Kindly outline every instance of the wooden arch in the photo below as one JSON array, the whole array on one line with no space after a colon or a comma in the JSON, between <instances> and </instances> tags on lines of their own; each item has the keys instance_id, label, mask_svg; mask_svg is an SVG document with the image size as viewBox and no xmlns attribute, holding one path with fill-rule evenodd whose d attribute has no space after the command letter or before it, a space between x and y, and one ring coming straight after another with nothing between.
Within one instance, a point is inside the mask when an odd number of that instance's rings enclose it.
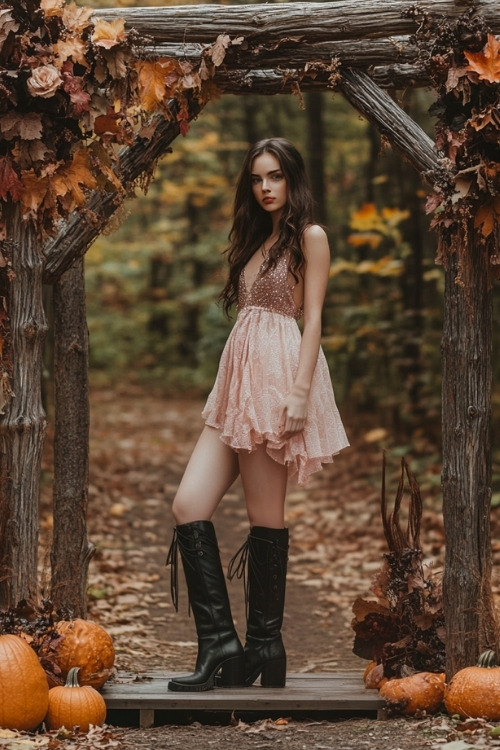
<instances>
[{"instance_id":1,"label":"wooden arch","mask_svg":"<svg viewBox=\"0 0 500 750\"><path fill-rule=\"evenodd\" d=\"M99 10L93 16L108 19L123 18L148 41L139 54L196 60L222 36L225 44L224 61L215 71L214 82L222 93L267 95L312 90L339 90L431 184L452 177L453 168L417 124L390 97L385 89L430 85L424 52L414 37L429 19L454 25L467 14L478 17L494 35L500 32L498 0L419 0L411 5L400 0L342 0L323 3L286 3L238 6L209 5ZM56 402L71 405L77 392L83 397L73 408L56 410L56 453L62 454L88 427L88 412L82 256L119 206L120 198L89 192L84 212L72 215L55 238L41 249L31 232L13 213L11 227L15 271L20 279L17 296L11 299L14 364L12 387L17 396L9 404L1 424L4 446L1 469L0 536L3 550L0 565L0 605L12 604L23 598L36 598L37 584L36 565L38 480L44 425L39 389L23 390L23 383L30 382L29 373L41 369L41 348L45 327L41 298L42 283L54 284L57 333L56 364ZM469 257L466 285L457 252L450 252L446 266L445 313L443 341L443 501L447 546L445 594L448 674L475 661L482 645L496 645L496 626L491 601L491 554L489 515L491 474L489 435L491 379L491 289L488 256L494 253L495 232L485 253L474 252L477 234L470 216L451 233L439 229L441 248L466 247L460 258ZM69 463L59 462L55 477L54 543L51 558L55 599L71 602L78 613L85 615L85 583L92 547L87 541L85 523L88 450L83 449ZM179 133L179 123L157 115L150 140L138 139L120 155L120 180L127 186L153 167ZM69 559L65 541L70 527L76 543ZM188 117L197 117L200 107L193 101ZM464 538L463 527L475 529Z\"/></svg>"}]
</instances>

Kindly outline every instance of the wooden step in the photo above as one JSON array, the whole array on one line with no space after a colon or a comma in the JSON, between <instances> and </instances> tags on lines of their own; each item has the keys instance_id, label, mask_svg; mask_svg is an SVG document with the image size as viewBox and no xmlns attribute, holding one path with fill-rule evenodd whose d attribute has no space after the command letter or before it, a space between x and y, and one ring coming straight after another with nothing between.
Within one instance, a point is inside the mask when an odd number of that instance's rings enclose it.
<instances>
[{"instance_id":1,"label":"wooden step","mask_svg":"<svg viewBox=\"0 0 500 750\"><path fill-rule=\"evenodd\" d=\"M155 711L220 712L231 712L235 711L263 713L282 712L288 716L296 712L305 712L310 715L317 712L366 713L377 713L380 718L383 714L384 701L379 697L378 691L366 689L359 672L343 672L330 673L300 673L287 675L286 688L263 688L258 685L247 688L218 688L204 692L183 693L169 691L166 684L173 675L160 672L151 672L138 675L119 673L114 681L105 684L102 693L108 707L108 720L111 724L111 711L138 711L140 727L153 726Z\"/></svg>"}]
</instances>

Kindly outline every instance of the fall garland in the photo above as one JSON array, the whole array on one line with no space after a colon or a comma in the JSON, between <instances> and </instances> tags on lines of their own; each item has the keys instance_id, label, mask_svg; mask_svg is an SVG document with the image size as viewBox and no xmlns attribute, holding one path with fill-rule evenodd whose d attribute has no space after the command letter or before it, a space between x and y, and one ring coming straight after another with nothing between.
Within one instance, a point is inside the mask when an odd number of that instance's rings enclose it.
<instances>
[{"instance_id":1,"label":"fall garland","mask_svg":"<svg viewBox=\"0 0 500 750\"><path fill-rule=\"evenodd\" d=\"M216 66L221 63L230 39L219 40L206 52L199 65L168 58L140 59L133 53L139 41L134 31L126 31L124 21L92 20L93 10L65 0L16 0L0 5L0 236L5 222L1 209L7 204L21 204L23 220L33 220L42 239L54 233L60 221L85 203L87 191L120 192L124 189L117 173L117 148L131 143L136 136L150 138L152 132L147 123L153 113L160 113L167 118L177 117L181 134L187 133L190 118L189 98L202 102L210 98L213 88L212 77ZM169 104L176 100L174 111Z\"/></svg>"},{"instance_id":2,"label":"fall garland","mask_svg":"<svg viewBox=\"0 0 500 750\"><path fill-rule=\"evenodd\" d=\"M477 239L483 243L489 238L490 260L496 275L500 275L500 255L497 250L500 237L500 40L491 34L482 17L472 9L453 22L446 20L435 20L428 14L420 14L413 9L419 27L415 40L420 49L422 64L427 68L438 96L430 111L437 118L436 135L436 147L441 156L442 171L433 175L434 192L428 200L427 211L434 214L431 226L438 227L451 238L459 227L463 228L471 224L477 232ZM438 257L440 261L446 262L446 257Z\"/></svg>"}]
</instances>

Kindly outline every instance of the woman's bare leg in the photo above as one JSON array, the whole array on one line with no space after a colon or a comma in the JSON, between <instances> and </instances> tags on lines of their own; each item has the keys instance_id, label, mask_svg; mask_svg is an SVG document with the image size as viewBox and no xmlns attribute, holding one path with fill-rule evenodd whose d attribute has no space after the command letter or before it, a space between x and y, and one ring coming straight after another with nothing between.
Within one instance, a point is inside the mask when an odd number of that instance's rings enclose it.
<instances>
[{"instance_id":1,"label":"woman's bare leg","mask_svg":"<svg viewBox=\"0 0 500 750\"><path fill-rule=\"evenodd\" d=\"M287 467L273 460L268 454L264 445L260 445L253 453L238 453L239 467L245 498L250 527L257 526L279 529L284 527L285 501L287 482Z\"/></svg>"},{"instance_id":2,"label":"woman's bare leg","mask_svg":"<svg viewBox=\"0 0 500 750\"><path fill-rule=\"evenodd\" d=\"M189 461L173 502L172 510L176 524L184 524L196 521L209 521L225 493L237 478L239 471L237 454L228 446L220 440L218 430L205 426L200 436Z\"/></svg>"}]
</instances>

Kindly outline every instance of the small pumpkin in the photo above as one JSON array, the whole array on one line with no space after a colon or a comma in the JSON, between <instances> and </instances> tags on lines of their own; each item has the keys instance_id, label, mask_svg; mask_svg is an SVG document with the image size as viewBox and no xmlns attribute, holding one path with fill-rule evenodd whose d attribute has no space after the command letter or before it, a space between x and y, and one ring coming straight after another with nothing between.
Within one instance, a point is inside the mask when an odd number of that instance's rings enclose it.
<instances>
[{"instance_id":1,"label":"small pumpkin","mask_svg":"<svg viewBox=\"0 0 500 750\"><path fill-rule=\"evenodd\" d=\"M495 652L490 649L481 654L476 666L467 667L457 672L452 678L447 688L445 696L445 707L449 714L457 714L462 717L483 718L492 721L500 721L500 671Z\"/></svg>"},{"instance_id":2,"label":"small pumpkin","mask_svg":"<svg viewBox=\"0 0 500 750\"><path fill-rule=\"evenodd\" d=\"M5 634L0 636L0 727L15 730L31 730L37 727L43 720L47 711L48 699L48 688L46 676L34 651L25 640L16 635Z\"/></svg>"},{"instance_id":3,"label":"small pumpkin","mask_svg":"<svg viewBox=\"0 0 500 750\"><path fill-rule=\"evenodd\" d=\"M55 634L62 638L52 638L40 648L39 655L46 670L50 687L62 686L71 668L78 664L80 668L79 679L80 685L89 685L97 689L101 688L109 677L113 668L115 656L112 638L103 627L93 621L78 618L69 621L61 620L55 624Z\"/></svg>"},{"instance_id":4,"label":"small pumpkin","mask_svg":"<svg viewBox=\"0 0 500 750\"><path fill-rule=\"evenodd\" d=\"M77 726L83 732L88 732L90 725L101 726L104 722L106 715L106 705L103 697L96 689L88 685L80 686L78 680L79 666L70 669L64 686L57 686L49 690L48 709L45 720L48 730L64 728L71 729Z\"/></svg>"},{"instance_id":5,"label":"small pumpkin","mask_svg":"<svg viewBox=\"0 0 500 750\"><path fill-rule=\"evenodd\" d=\"M398 679L389 679L380 688L380 696L384 698L389 710L405 715L414 715L418 712L434 713L443 701L445 690L445 675L440 673L424 672L418 672L412 675Z\"/></svg>"}]
</instances>

